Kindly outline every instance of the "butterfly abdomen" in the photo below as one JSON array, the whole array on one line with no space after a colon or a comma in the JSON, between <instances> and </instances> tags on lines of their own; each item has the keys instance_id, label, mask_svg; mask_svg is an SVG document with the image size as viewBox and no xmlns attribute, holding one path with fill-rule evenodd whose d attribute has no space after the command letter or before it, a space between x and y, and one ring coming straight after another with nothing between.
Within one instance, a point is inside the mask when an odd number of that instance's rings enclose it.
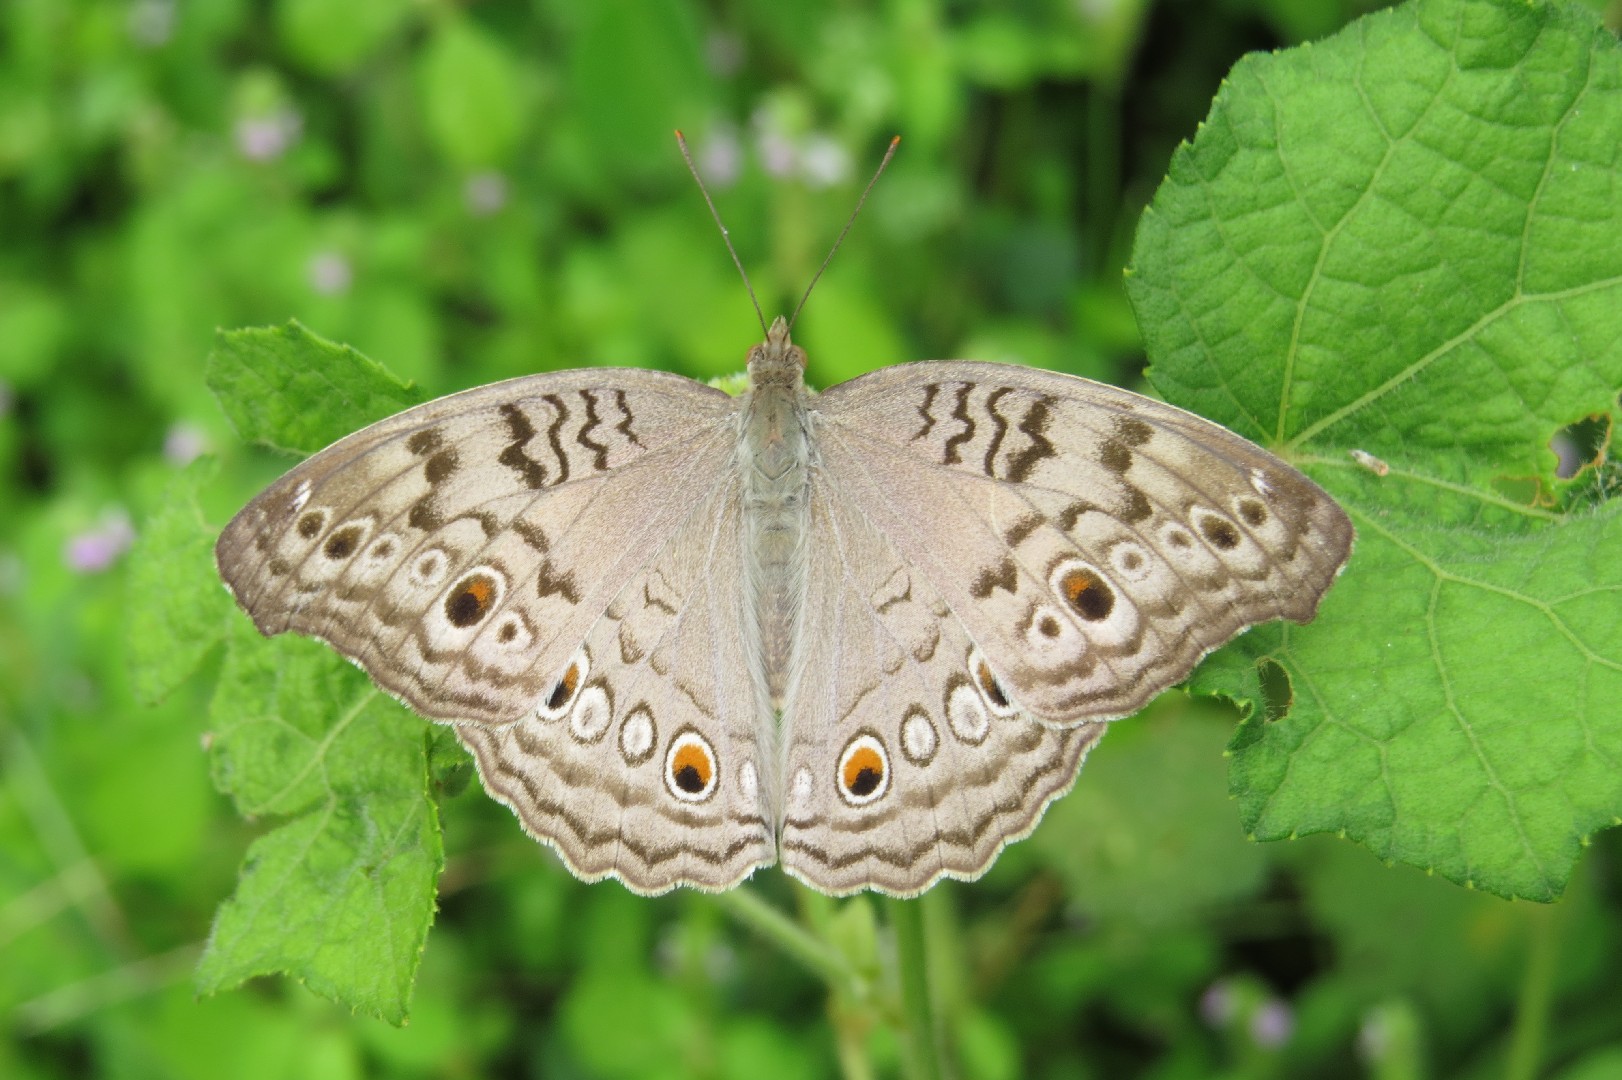
<instances>
[{"instance_id":1,"label":"butterfly abdomen","mask_svg":"<svg viewBox=\"0 0 1622 1080\"><path fill-rule=\"evenodd\" d=\"M786 693L806 579L806 538L809 527L808 505L809 473L812 451L803 387L769 385L755 388L744 403L739 450L743 481L745 599L761 643L757 676L767 692L773 709L780 709Z\"/></svg>"}]
</instances>

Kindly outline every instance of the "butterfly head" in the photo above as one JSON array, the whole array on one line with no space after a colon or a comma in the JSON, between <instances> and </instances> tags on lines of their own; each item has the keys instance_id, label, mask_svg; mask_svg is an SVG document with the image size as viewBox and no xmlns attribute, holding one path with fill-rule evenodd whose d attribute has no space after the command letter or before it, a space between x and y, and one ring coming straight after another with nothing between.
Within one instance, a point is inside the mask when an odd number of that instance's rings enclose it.
<instances>
[{"instance_id":1,"label":"butterfly head","mask_svg":"<svg viewBox=\"0 0 1622 1080\"><path fill-rule=\"evenodd\" d=\"M797 386L801 383L806 363L806 355L803 349L792 344L788 321L780 315L771 324L764 342L751 349L747 363L751 387L768 385Z\"/></svg>"}]
</instances>

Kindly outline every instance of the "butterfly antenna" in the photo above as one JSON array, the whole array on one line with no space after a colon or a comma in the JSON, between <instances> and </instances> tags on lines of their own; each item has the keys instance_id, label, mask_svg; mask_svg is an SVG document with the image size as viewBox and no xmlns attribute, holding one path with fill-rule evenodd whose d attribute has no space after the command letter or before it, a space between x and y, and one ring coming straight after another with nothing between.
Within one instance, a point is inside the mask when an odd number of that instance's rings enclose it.
<instances>
[{"instance_id":1,"label":"butterfly antenna","mask_svg":"<svg viewBox=\"0 0 1622 1080\"><path fill-rule=\"evenodd\" d=\"M831 262L853 225L871 191L898 148L901 137L897 134L892 139L878 166L858 200L844 227L836 239L824 261L806 288L789 321L790 331L797 320L799 314L815 285Z\"/></svg>"},{"instance_id":2,"label":"butterfly antenna","mask_svg":"<svg viewBox=\"0 0 1622 1080\"><path fill-rule=\"evenodd\" d=\"M729 231L724 224L695 164L681 130L675 129L675 136L682 156L699 189L722 236L724 242L744 283L749 296L754 307L764 336L768 333L767 324L755 292L741 261L730 239Z\"/></svg>"}]
</instances>

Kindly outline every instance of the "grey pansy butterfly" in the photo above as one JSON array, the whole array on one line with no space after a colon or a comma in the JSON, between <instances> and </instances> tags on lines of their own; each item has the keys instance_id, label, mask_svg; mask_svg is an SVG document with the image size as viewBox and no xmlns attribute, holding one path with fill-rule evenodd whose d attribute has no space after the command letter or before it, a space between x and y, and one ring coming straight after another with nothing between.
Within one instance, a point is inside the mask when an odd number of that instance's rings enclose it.
<instances>
[{"instance_id":1,"label":"grey pansy butterfly","mask_svg":"<svg viewBox=\"0 0 1622 1080\"><path fill-rule=\"evenodd\" d=\"M222 577L263 634L294 631L322 638L421 714L452 725L475 756L485 787L585 880L614 876L641 894L685 885L724 890L773 861L819 891L916 894L943 876L976 877L1067 788L1108 720L1132 713L1247 626L1278 617L1307 622L1347 558L1354 535L1346 515L1318 486L1274 456L1211 422L1125 390L1047 371L972 361L924 362L879 370L815 394L803 384L805 358L780 317L748 358L749 389L737 398L671 373L596 369L532 375L440 398L365 428L307 459L251 502L224 530L215 552Z\"/></svg>"}]
</instances>

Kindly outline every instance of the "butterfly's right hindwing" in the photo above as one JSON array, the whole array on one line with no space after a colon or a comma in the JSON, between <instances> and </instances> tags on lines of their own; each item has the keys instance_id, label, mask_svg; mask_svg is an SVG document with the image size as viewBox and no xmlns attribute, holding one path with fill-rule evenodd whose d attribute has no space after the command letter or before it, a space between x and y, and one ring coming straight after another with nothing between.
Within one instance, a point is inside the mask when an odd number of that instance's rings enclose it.
<instances>
[{"instance_id":1,"label":"butterfly's right hindwing","mask_svg":"<svg viewBox=\"0 0 1622 1080\"><path fill-rule=\"evenodd\" d=\"M623 584L557 681L557 691L533 713L506 727L460 725L457 734L474 753L487 791L512 808L532 835L557 849L575 875L590 880L612 875L640 894L660 893L682 883L713 891L731 887L759 866L775 861L774 829L768 818L770 712L758 681L749 677L754 643L746 640L743 581L739 572L742 522L738 481L729 474L716 476L707 493L697 480L687 487L689 513L652 561Z\"/></svg>"}]
</instances>

